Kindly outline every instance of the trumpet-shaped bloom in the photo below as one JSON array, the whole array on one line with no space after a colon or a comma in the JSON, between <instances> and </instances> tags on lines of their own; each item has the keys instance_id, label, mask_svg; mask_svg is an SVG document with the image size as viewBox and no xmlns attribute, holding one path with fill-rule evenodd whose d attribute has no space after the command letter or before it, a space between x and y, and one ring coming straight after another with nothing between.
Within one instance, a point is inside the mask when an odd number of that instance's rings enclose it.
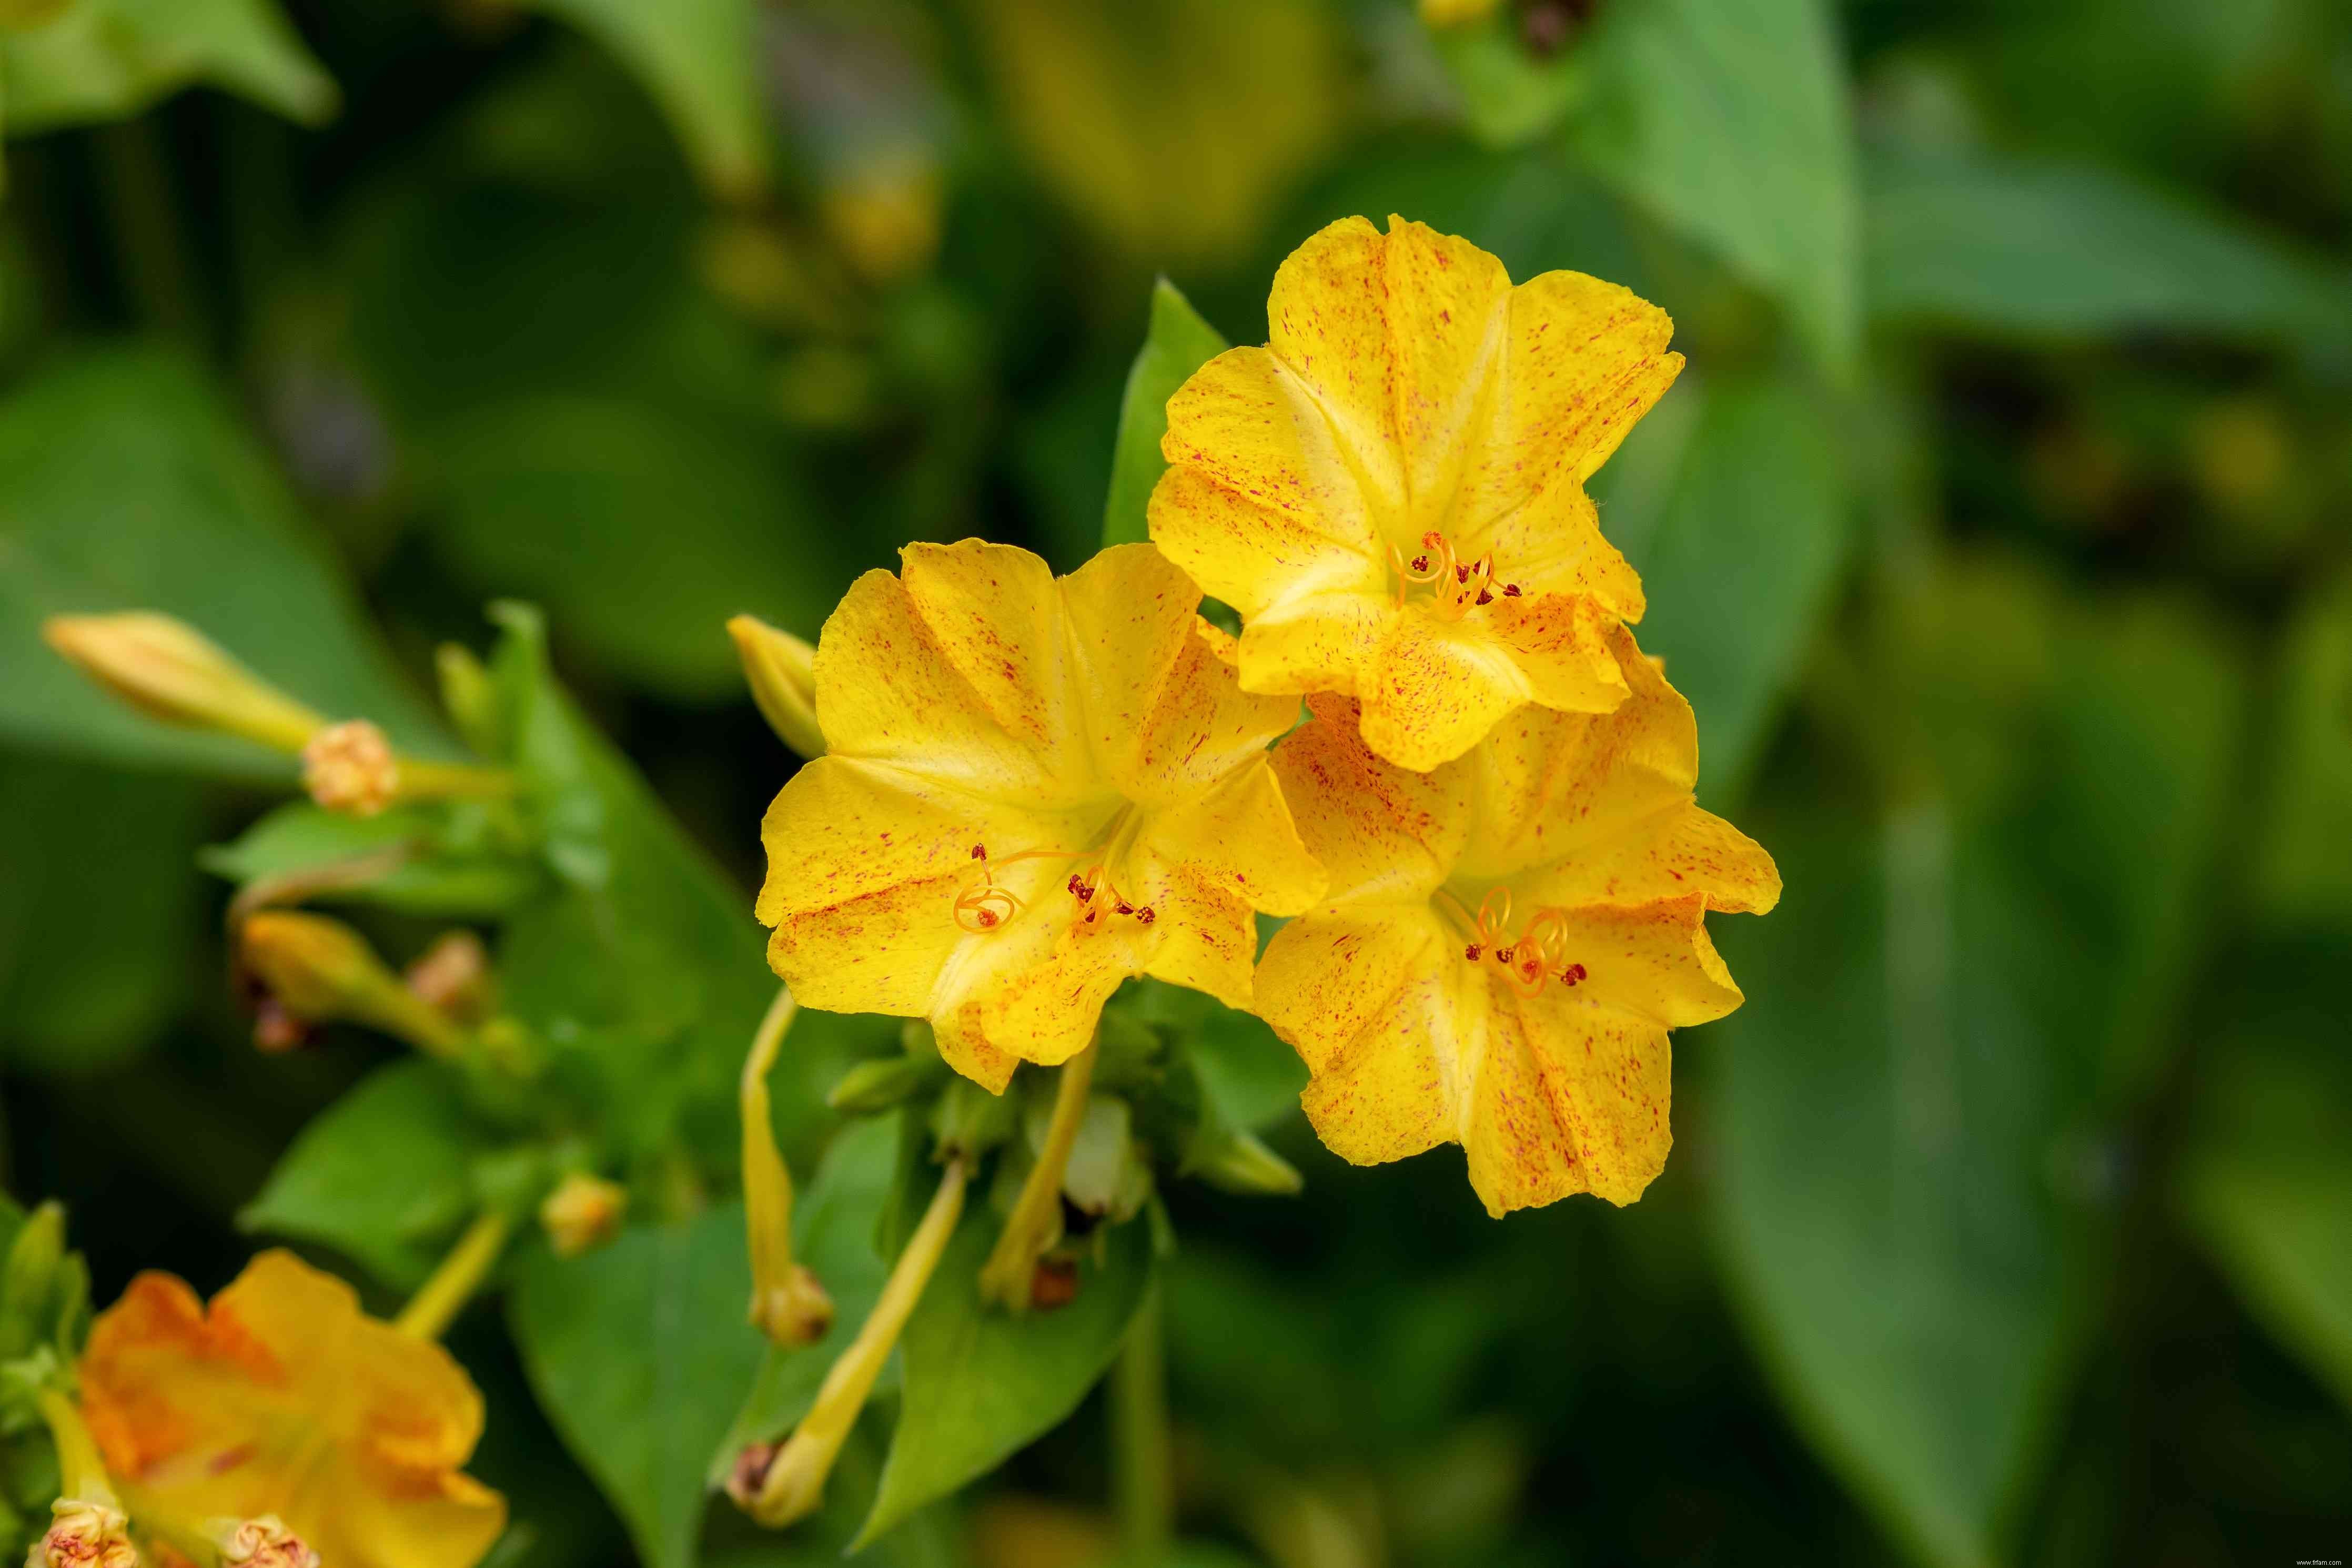
<instances>
[{"instance_id":1,"label":"trumpet-shaped bloom","mask_svg":"<svg viewBox=\"0 0 2352 1568\"><path fill-rule=\"evenodd\" d=\"M505 1525L504 1500L459 1471L482 1431L482 1398L447 1352L363 1314L350 1286L279 1249L262 1254L205 1307L180 1279L143 1273L94 1324L79 1368L83 1412L117 1485L141 1529L194 1537L216 1522L275 1515L338 1568L469 1568L486 1553Z\"/></svg>"},{"instance_id":2,"label":"trumpet-shaped bloom","mask_svg":"<svg viewBox=\"0 0 2352 1568\"><path fill-rule=\"evenodd\" d=\"M868 572L824 625L814 664L817 715L826 748L780 792L762 825L769 866L757 913L772 929L770 962L806 1007L929 1018L945 1059L974 1081L1001 1091L1020 1060L1057 1064L1089 1043L1101 1005L1126 977L1145 973L1248 1007L1255 942L1253 910L1295 915L1320 895L1323 873L1302 848L1265 749L1297 717L1297 700L1244 695L1227 660L1231 643L1197 618L1198 588L1148 545L1111 548L1064 580L1028 551L975 541L907 549L901 573Z\"/></svg>"},{"instance_id":3,"label":"trumpet-shaped bloom","mask_svg":"<svg viewBox=\"0 0 2352 1568\"><path fill-rule=\"evenodd\" d=\"M1466 757L1422 775L1378 758L1361 743L1352 700L1317 698L1314 719L1277 747L1275 763L1306 841L1331 876L1326 901L1276 936L1257 974L1257 1011L1301 1054L1313 1074L1303 1104L1324 1143L1358 1165L1394 1160L1450 1141L1465 1145L1472 1185L1494 1215L1582 1191L1627 1204L1661 1171L1669 1145L1670 1029L1721 1017L1742 1000L1703 925L1708 910L1763 912L1778 901L1779 873L1759 846L1695 804L1696 736L1689 707L1618 627L1609 642L1633 688L1627 701L1606 716L1522 709Z\"/></svg>"},{"instance_id":4,"label":"trumpet-shaped bloom","mask_svg":"<svg viewBox=\"0 0 2352 1568\"><path fill-rule=\"evenodd\" d=\"M1639 579L1601 533L1584 484L1680 371L1667 316L1621 287L1574 272L1549 272L1514 287L1499 260L1465 241L1392 217L1386 235L1359 217L1337 222L1308 239L1277 271L1269 302L1268 346L1230 350L1206 364L1169 401L1164 473L1149 507L1151 538L1172 560L1244 618L1238 659L1244 690L1269 693L1334 692L1359 697L1363 739L1381 758L1423 771L1460 756L1522 705L1571 712L1607 712L1625 696L1606 632L1644 611Z\"/></svg>"}]
</instances>

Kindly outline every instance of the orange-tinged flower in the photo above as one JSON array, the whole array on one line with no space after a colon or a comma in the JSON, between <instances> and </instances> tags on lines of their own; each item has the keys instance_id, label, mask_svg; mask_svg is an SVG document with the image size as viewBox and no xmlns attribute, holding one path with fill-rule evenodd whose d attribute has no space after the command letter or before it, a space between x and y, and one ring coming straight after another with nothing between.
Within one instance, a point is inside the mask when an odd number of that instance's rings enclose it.
<instances>
[{"instance_id":1,"label":"orange-tinged flower","mask_svg":"<svg viewBox=\"0 0 2352 1568\"><path fill-rule=\"evenodd\" d=\"M1609 650L1608 627L1643 613L1638 578L1601 533L1584 484L1680 371L1667 316L1621 287L1577 273L1551 271L1514 287L1499 260L1465 241L1392 217L1386 235L1359 217L1337 222L1308 239L1277 271L1269 302L1269 345L1231 350L1206 364L1169 401L1164 473L1149 507L1151 539L1205 589L1241 612L1240 673L1245 691L1273 693L1335 692L1360 697L1363 739L1380 757L1422 771L1460 756L1524 704L1569 712L1607 712L1627 690Z\"/></svg>"},{"instance_id":2,"label":"orange-tinged flower","mask_svg":"<svg viewBox=\"0 0 2352 1568\"><path fill-rule=\"evenodd\" d=\"M1523 708L1465 758L1423 775L1375 758L1360 742L1352 701L1318 698L1315 718L1277 747L1275 764L1306 840L1332 878L1325 902L1276 936L1257 974L1257 1011L1300 1053L1313 1074L1302 1103L1323 1142L1355 1164L1384 1163L1451 1141L1465 1145L1472 1185L1494 1215L1588 1190L1622 1205L1634 1200L1662 1168L1669 1146L1670 1030L1725 1015L1742 999L1704 929L1708 910L1763 912L1778 900L1780 879L1765 851L1696 803L1696 734L1688 706L1618 627L1609 641L1633 688L1625 704L1601 716Z\"/></svg>"},{"instance_id":3,"label":"orange-tinged flower","mask_svg":"<svg viewBox=\"0 0 2352 1568\"><path fill-rule=\"evenodd\" d=\"M900 575L870 571L855 585L824 627L815 660L816 708L826 748L781 791L762 824L769 866L757 913L772 927L771 963L806 1007L929 1018L945 1060L976 1082L1001 1091L1020 1060L1058 1064L1089 1044L1101 1004L1128 976L1148 974L1247 1007L1255 940L1252 910L1295 915L1321 894L1323 874L1303 849L1268 765L1266 747L1297 716L1296 700L1245 695L1213 631L1197 619L1197 588L1149 546L1114 547L1064 580L1025 550L976 541L907 549Z\"/></svg>"},{"instance_id":4,"label":"orange-tinged flower","mask_svg":"<svg viewBox=\"0 0 2352 1568\"><path fill-rule=\"evenodd\" d=\"M79 1366L82 1408L117 1487L142 1529L196 1537L215 1521L275 1517L337 1568L471 1568L504 1529L504 1500L459 1471L482 1431L483 1402L471 1382L444 1349L364 1315L351 1287L280 1249L261 1254L206 1308L183 1281L163 1273L143 1273L94 1324Z\"/></svg>"}]
</instances>

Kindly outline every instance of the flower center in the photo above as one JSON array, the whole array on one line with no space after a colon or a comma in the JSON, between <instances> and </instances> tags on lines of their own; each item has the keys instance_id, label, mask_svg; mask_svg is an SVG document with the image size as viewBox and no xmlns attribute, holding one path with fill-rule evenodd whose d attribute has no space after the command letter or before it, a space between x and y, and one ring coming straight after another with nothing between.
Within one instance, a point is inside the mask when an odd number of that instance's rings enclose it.
<instances>
[{"instance_id":1,"label":"flower center","mask_svg":"<svg viewBox=\"0 0 2352 1568\"><path fill-rule=\"evenodd\" d=\"M1495 967L1522 996L1535 997L1555 981L1571 988L1588 977L1584 965L1568 958L1568 921L1564 908L1548 905L1534 912L1514 939L1509 936L1512 897L1508 888L1498 886L1487 891L1474 917L1453 895L1441 890L1438 894L1471 934L1463 954L1467 962Z\"/></svg>"},{"instance_id":2,"label":"flower center","mask_svg":"<svg viewBox=\"0 0 2352 1568\"><path fill-rule=\"evenodd\" d=\"M1423 534L1420 551L1408 559L1395 545L1389 546L1390 565L1395 576L1395 603L1402 610L1414 588L1426 585L1433 591L1432 610L1442 621L1459 621L1470 609L1490 603L1497 594L1492 552L1466 564L1461 561L1452 542L1442 533L1433 529ZM1503 582L1498 588L1502 597L1519 598L1522 592L1517 582Z\"/></svg>"},{"instance_id":3,"label":"flower center","mask_svg":"<svg viewBox=\"0 0 2352 1568\"><path fill-rule=\"evenodd\" d=\"M954 919L961 928L976 935L995 931L1027 906L1028 901L997 880L1002 870L1022 862L1045 860L1076 862L1063 886L1081 909L1075 925L1083 935L1106 929L1114 918L1130 918L1146 926L1156 922L1156 912L1149 904L1138 904L1118 889L1111 878L1110 868L1130 844L1140 826L1140 813L1130 806L1116 815L1098 847L1086 850L1037 849L992 858L984 842L974 842L970 851L974 868L966 875L953 900Z\"/></svg>"}]
</instances>

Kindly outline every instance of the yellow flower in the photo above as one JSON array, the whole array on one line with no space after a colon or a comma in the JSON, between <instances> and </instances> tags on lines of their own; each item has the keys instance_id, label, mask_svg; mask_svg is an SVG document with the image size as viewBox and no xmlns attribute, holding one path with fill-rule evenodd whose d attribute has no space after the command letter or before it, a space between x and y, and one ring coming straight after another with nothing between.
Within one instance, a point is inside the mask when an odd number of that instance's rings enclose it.
<instances>
[{"instance_id":1,"label":"yellow flower","mask_svg":"<svg viewBox=\"0 0 2352 1568\"><path fill-rule=\"evenodd\" d=\"M1607 712L1625 695L1605 632L1644 610L1639 579L1601 533L1584 484L1680 371L1667 316L1619 287L1568 271L1549 272L1514 287L1499 260L1466 242L1394 217L1385 235L1360 218L1343 219L1309 238L1277 271L1269 302L1269 346L1231 350L1204 365L1171 400L1162 452L1170 462L1149 507L1152 540L1203 588L1241 612L1240 671L1244 690L1271 693L1335 692L1360 698L1363 739L1381 757L1421 771L1460 756L1523 704L1571 712Z\"/></svg>"},{"instance_id":2,"label":"yellow flower","mask_svg":"<svg viewBox=\"0 0 2352 1568\"><path fill-rule=\"evenodd\" d=\"M506 1522L503 1499L459 1471L481 1432L484 1406L471 1381L442 1348L363 1315L351 1287L278 1249L262 1254L205 1308L182 1281L162 1273L143 1273L94 1324L79 1367L83 1412L116 1484L141 1528L194 1539L215 1521L276 1516L336 1568L471 1568L497 1539Z\"/></svg>"},{"instance_id":3,"label":"yellow flower","mask_svg":"<svg viewBox=\"0 0 2352 1568\"><path fill-rule=\"evenodd\" d=\"M757 913L773 929L770 962L806 1007L929 1018L945 1060L976 1082L1000 1091L1020 1060L1058 1064L1089 1044L1101 1004L1126 977L1146 973L1247 1007L1255 940L1252 910L1295 915L1320 894L1324 877L1300 844L1265 750L1296 718L1296 700L1244 695L1223 656L1231 643L1197 618L1198 589L1148 545L1111 548L1064 580L1026 550L975 541L907 549L901 575L870 571L855 585L824 628L815 662L816 707L826 749L781 791L762 824L769 866Z\"/></svg>"},{"instance_id":4,"label":"yellow flower","mask_svg":"<svg viewBox=\"0 0 2352 1568\"><path fill-rule=\"evenodd\" d=\"M1319 697L1314 719L1277 747L1275 764L1306 840L1332 878L1327 901L1276 936L1258 971L1256 1010L1301 1054L1313 1074L1302 1103L1323 1142L1358 1165L1394 1160L1450 1141L1465 1145L1472 1185L1494 1215L1588 1190L1621 1205L1634 1200L1663 1166L1669 1145L1669 1030L1721 1017L1743 999L1705 932L1706 911L1766 911L1778 900L1780 875L1760 847L1693 802L1697 746L1690 709L1619 627L1609 641L1633 687L1627 702L1605 716L1523 710L1467 757L1423 775L1374 758L1356 735L1353 702Z\"/></svg>"}]
</instances>

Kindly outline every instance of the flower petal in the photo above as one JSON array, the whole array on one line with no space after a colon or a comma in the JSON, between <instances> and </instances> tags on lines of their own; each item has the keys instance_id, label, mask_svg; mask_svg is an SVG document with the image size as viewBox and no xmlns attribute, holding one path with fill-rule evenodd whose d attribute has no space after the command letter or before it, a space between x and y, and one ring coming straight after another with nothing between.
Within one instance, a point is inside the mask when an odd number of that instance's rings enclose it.
<instances>
[{"instance_id":1,"label":"flower petal","mask_svg":"<svg viewBox=\"0 0 2352 1568\"><path fill-rule=\"evenodd\" d=\"M1582 965L1586 975L1573 987L1555 981L1543 989L1573 993L1580 1001L1606 1010L1634 1016L1664 1028L1687 1027L1722 1017L1738 1007L1743 997L1713 946L1705 928L1706 897L1695 894L1633 906L1598 904L1563 911L1561 954L1568 962Z\"/></svg>"},{"instance_id":2,"label":"flower petal","mask_svg":"<svg viewBox=\"0 0 2352 1568\"><path fill-rule=\"evenodd\" d=\"M1247 622L1238 641L1239 670L1243 689L1255 693L1298 695L1326 692L1352 695L1359 692L1359 674L1371 656L1394 610L1387 595L1364 591L1336 591L1293 598Z\"/></svg>"},{"instance_id":3,"label":"flower petal","mask_svg":"<svg viewBox=\"0 0 2352 1568\"><path fill-rule=\"evenodd\" d=\"M1496 639L1483 620L1443 621L1416 602L1391 619L1360 683L1363 741L1374 753L1404 768L1424 772L1464 756L1506 716L1533 698L1533 687L1511 649Z\"/></svg>"},{"instance_id":4,"label":"flower petal","mask_svg":"<svg viewBox=\"0 0 2352 1568\"><path fill-rule=\"evenodd\" d=\"M1479 1054L1486 1027L1485 992L1448 932L1426 905L1381 904L1321 912L1293 921L1277 933L1260 965L1256 984L1257 1011L1301 1056L1313 1074L1301 1103L1326 1146L1354 1164L1371 1164L1402 1158L1455 1138L1465 1063Z\"/></svg>"},{"instance_id":5,"label":"flower petal","mask_svg":"<svg viewBox=\"0 0 2352 1568\"><path fill-rule=\"evenodd\" d=\"M1606 904L1636 904L1699 893L1712 911L1761 914L1777 904L1782 884L1769 853L1727 821L1685 801L1521 878L1520 895L1530 907Z\"/></svg>"},{"instance_id":6,"label":"flower petal","mask_svg":"<svg viewBox=\"0 0 2352 1568\"><path fill-rule=\"evenodd\" d=\"M1015 921L961 945L940 975L930 1014L940 1049L952 1066L992 1091L1002 1092L1016 1059L1052 1066L1066 1061L1091 1043L1102 1006L1125 979L1144 971L1160 939L1153 926L1117 915L1106 892L1098 892L1089 904L1058 889L1045 891Z\"/></svg>"},{"instance_id":7,"label":"flower petal","mask_svg":"<svg viewBox=\"0 0 2352 1568\"><path fill-rule=\"evenodd\" d=\"M1085 782L1073 777L1071 752L1079 716L1066 666L1062 597L1051 570L1042 559L1024 549L968 538L954 545L913 544L903 549L900 581L940 655L968 684L996 725L1022 745L1053 759L1053 779L1066 796L1085 791ZM833 748L871 756L866 747L838 745Z\"/></svg>"},{"instance_id":8,"label":"flower petal","mask_svg":"<svg viewBox=\"0 0 2352 1568\"><path fill-rule=\"evenodd\" d=\"M1469 830L1469 775L1459 767L1420 774L1381 759L1366 748L1360 736L1360 706L1351 700L1327 696L1310 699L1311 718L1276 747L1271 762L1305 847L1328 874L1326 900L1331 903L1424 901L1451 873Z\"/></svg>"},{"instance_id":9,"label":"flower petal","mask_svg":"<svg viewBox=\"0 0 2352 1568\"><path fill-rule=\"evenodd\" d=\"M1496 980L1490 988L1492 1020L1464 1133L1470 1179L1492 1216L1588 1190L1620 1206L1635 1201L1663 1167L1670 1146L1671 1050L1664 1028L1599 1008L1556 985L1529 998Z\"/></svg>"},{"instance_id":10,"label":"flower petal","mask_svg":"<svg viewBox=\"0 0 2352 1568\"><path fill-rule=\"evenodd\" d=\"M1247 907L1278 915L1302 915L1322 897L1328 882L1323 867L1307 850L1268 757L1262 755L1226 775L1213 789L1187 802L1152 814L1139 838L1139 852L1155 861L1186 867L1239 897Z\"/></svg>"}]
</instances>

